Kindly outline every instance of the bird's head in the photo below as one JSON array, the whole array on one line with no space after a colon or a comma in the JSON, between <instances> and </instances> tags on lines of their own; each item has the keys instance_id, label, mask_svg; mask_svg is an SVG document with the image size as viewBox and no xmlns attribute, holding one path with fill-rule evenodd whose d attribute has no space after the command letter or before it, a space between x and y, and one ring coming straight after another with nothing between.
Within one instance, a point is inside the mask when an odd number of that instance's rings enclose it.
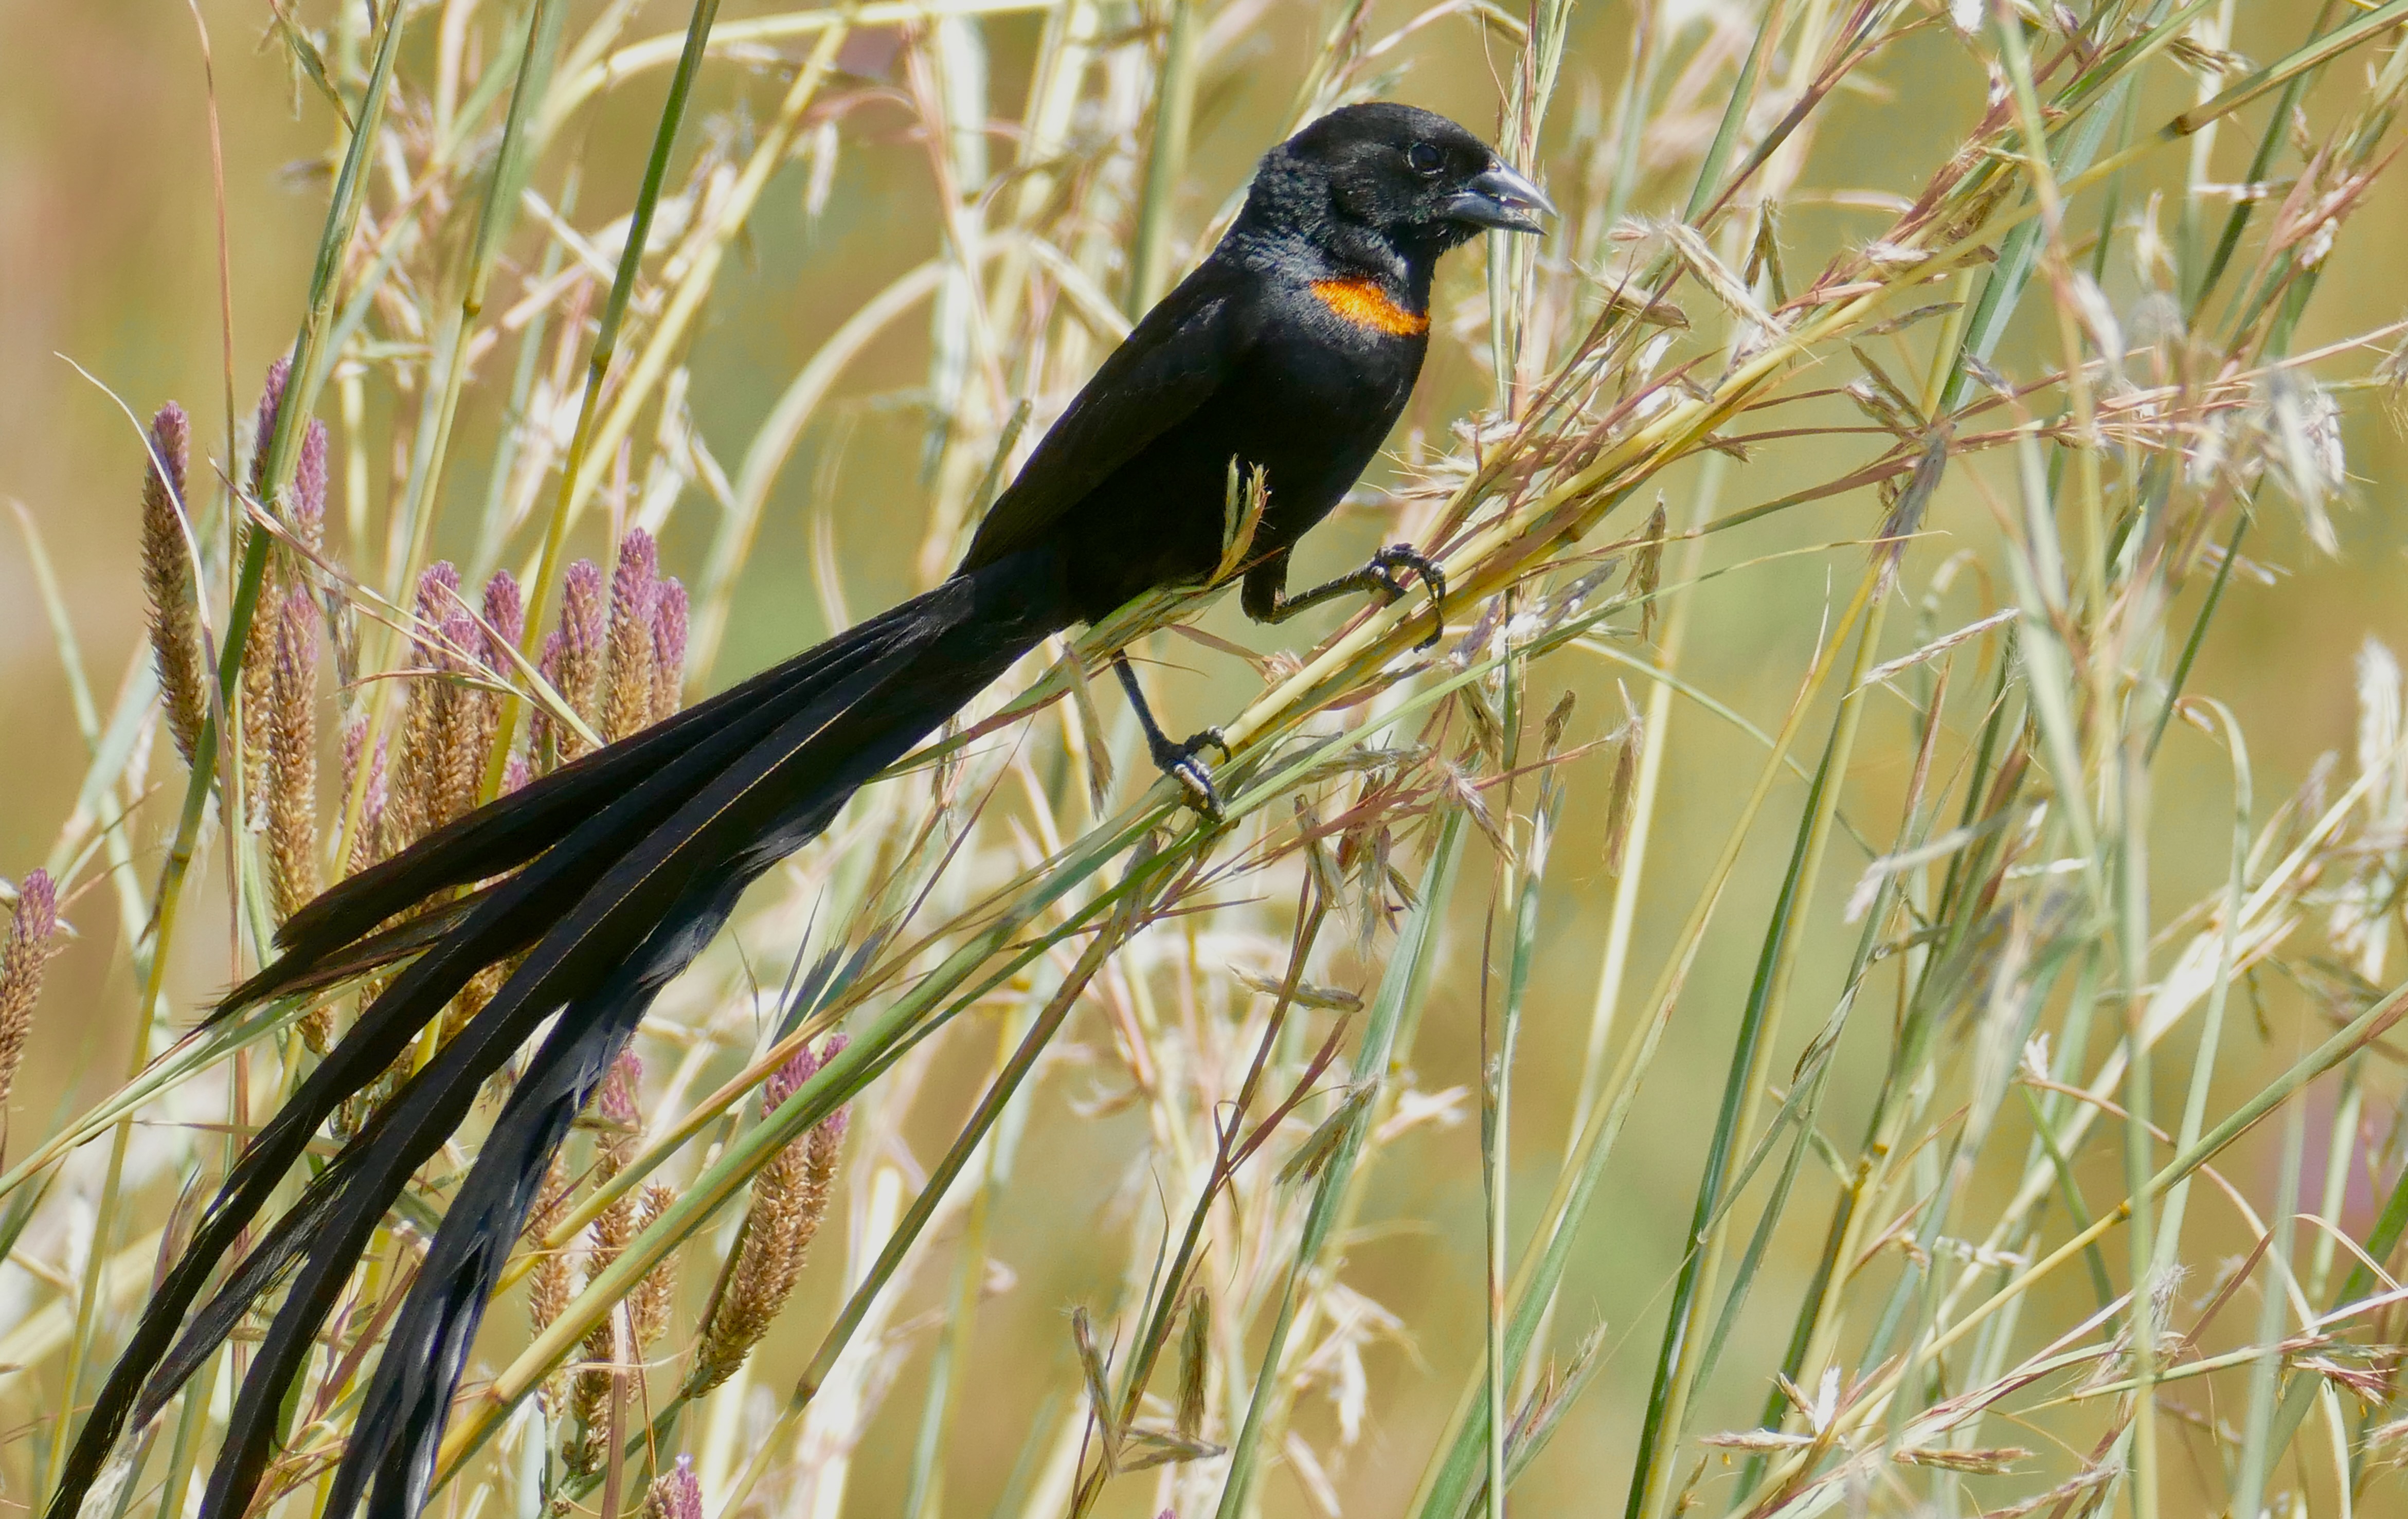
<instances>
[{"instance_id":1,"label":"bird's head","mask_svg":"<svg viewBox=\"0 0 2408 1519\"><path fill-rule=\"evenodd\" d=\"M1250 193L1244 220L1283 231L1302 233L1326 251L1344 256L1389 249L1411 264L1422 265L1485 229L1538 233L1554 208L1537 187L1469 130L1438 113L1401 104L1372 102L1340 108L1323 116L1265 155Z\"/></svg>"}]
</instances>

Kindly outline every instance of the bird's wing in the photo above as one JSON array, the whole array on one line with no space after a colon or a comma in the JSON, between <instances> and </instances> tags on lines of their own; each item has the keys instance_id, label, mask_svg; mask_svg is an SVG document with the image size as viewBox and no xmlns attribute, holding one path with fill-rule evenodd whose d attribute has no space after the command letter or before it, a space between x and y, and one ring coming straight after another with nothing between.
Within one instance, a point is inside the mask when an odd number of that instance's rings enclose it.
<instances>
[{"instance_id":1,"label":"bird's wing","mask_svg":"<svg viewBox=\"0 0 2408 1519\"><path fill-rule=\"evenodd\" d=\"M1041 540L1077 502L1156 439L1188 419L1227 382L1255 334L1255 303L1247 297L1248 283L1214 262L1207 262L1148 312L1092 377L982 522L961 566L966 569L986 565Z\"/></svg>"}]
</instances>

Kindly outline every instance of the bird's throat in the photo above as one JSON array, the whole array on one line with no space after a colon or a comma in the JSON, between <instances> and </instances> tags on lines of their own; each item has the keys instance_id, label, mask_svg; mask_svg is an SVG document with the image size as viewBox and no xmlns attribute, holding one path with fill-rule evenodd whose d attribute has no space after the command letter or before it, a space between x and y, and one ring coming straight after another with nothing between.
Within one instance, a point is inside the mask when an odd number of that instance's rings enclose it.
<instances>
[{"instance_id":1,"label":"bird's throat","mask_svg":"<svg viewBox=\"0 0 2408 1519\"><path fill-rule=\"evenodd\" d=\"M1336 315L1352 324L1399 337L1426 334L1430 324L1427 313L1409 310L1372 279L1357 278L1318 280L1312 284L1312 293Z\"/></svg>"}]
</instances>

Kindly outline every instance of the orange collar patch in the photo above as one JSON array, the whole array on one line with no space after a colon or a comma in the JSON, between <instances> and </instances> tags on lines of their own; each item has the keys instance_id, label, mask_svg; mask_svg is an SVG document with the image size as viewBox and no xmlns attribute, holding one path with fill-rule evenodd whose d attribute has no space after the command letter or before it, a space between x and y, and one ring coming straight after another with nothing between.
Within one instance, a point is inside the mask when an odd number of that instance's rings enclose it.
<instances>
[{"instance_id":1,"label":"orange collar patch","mask_svg":"<svg viewBox=\"0 0 2408 1519\"><path fill-rule=\"evenodd\" d=\"M1397 337L1421 336L1428 331L1430 322L1427 313L1412 311L1400 305L1374 281L1364 278L1317 280L1311 287L1316 296L1338 316L1350 323Z\"/></svg>"}]
</instances>

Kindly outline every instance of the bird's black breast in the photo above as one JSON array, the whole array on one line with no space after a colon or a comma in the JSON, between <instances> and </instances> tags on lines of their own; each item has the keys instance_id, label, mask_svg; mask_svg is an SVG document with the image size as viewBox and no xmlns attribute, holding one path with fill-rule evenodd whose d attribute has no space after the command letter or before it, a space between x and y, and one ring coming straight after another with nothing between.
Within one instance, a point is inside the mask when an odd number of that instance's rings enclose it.
<instances>
[{"instance_id":1,"label":"bird's black breast","mask_svg":"<svg viewBox=\"0 0 2408 1519\"><path fill-rule=\"evenodd\" d=\"M1359 478L1399 417L1418 373L1427 340L1421 331L1400 333L1350 319L1303 282L1266 280L1252 293L1258 308L1247 313L1252 338L1226 360L1226 371L1197 408L1115 469L1070 510L1063 537L1073 608L1083 620L1095 621L1140 594L1160 586L1201 582L1221 560L1229 464L1266 471L1268 502L1253 543L1254 555L1285 549L1326 516Z\"/></svg>"}]
</instances>

